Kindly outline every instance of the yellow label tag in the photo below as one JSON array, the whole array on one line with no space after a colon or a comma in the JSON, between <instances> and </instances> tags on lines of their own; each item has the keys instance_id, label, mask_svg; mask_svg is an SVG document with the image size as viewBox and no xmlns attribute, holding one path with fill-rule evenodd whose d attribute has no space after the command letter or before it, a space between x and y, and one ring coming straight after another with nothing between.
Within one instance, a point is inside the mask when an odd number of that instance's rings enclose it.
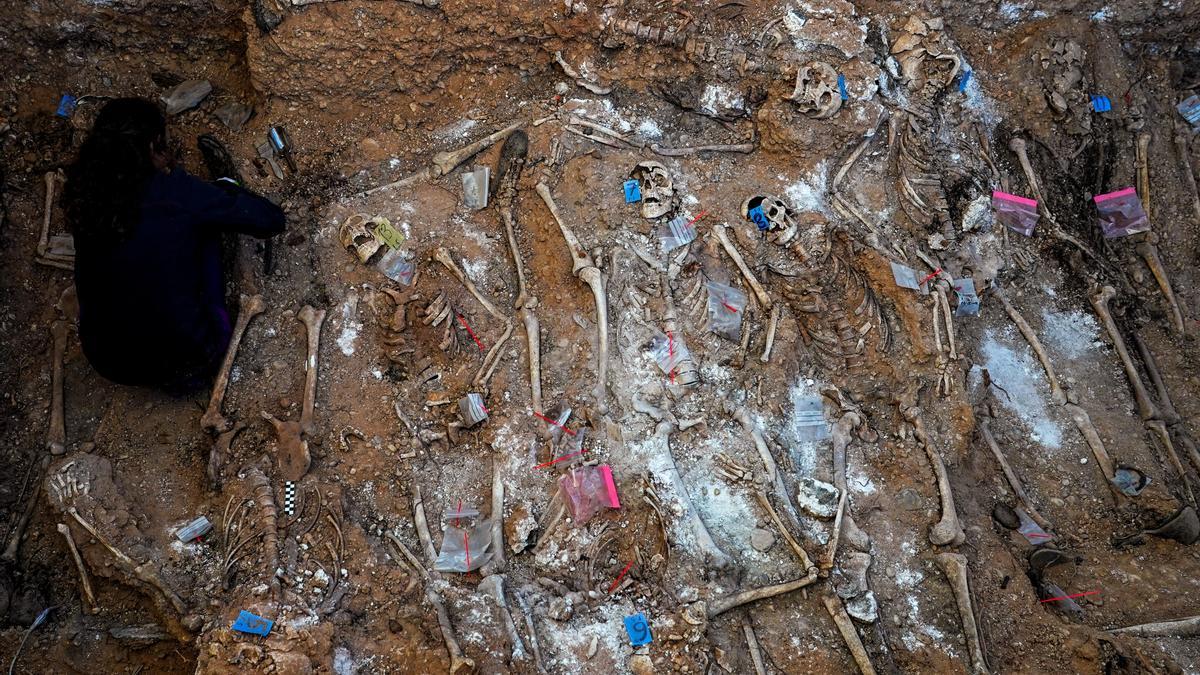
<instances>
[{"instance_id":1,"label":"yellow label tag","mask_svg":"<svg viewBox=\"0 0 1200 675\"><path fill-rule=\"evenodd\" d=\"M405 237L391 225L389 221L383 218L379 218L375 220L376 226L374 230L375 235L392 249L398 249L401 244L405 241Z\"/></svg>"}]
</instances>

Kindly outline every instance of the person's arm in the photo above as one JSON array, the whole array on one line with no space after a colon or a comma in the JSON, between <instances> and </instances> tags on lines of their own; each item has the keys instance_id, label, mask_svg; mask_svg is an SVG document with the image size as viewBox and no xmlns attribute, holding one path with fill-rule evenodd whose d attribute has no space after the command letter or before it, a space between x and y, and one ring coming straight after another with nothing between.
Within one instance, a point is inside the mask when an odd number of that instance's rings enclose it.
<instances>
[{"instance_id":1,"label":"person's arm","mask_svg":"<svg viewBox=\"0 0 1200 675\"><path fill-rule=\"evenodd\" d=\"M216 184L206 183L183 172L183 189L187 192L189 206L196 210L198 220L222 230L232 231L260 238L266 238L283 232L285 228L285 216L281 208L266 198L255 194L231 181L220 181Z\"/></svg>"}]
</instances>

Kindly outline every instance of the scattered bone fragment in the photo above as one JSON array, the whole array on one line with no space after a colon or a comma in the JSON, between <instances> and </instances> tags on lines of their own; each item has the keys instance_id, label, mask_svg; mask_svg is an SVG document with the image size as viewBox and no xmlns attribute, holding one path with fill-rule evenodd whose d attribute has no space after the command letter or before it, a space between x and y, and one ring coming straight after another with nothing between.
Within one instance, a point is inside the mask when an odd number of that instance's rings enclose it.
<instances>
[{"instance_id":1,"label":"scattered bone fragment","mask_svg":"<svg viewBox=\"0 0 1200 675\"><path fill-rule=\"evenodd\" d=\"M747 643L756 675L766 675L766 671L763 657L756 634L755 633L751 622L748 617L743 617L741 621L742 628L747 641Z\"/></svg>"},{"instance_id":2,"label":"scattered bone fragment","mask_svg":"<svg viewBox=\"0 0 1200 675\"><path fill-rule=\"evenodd\" d=\"M512 133L524 125L524 121L519 121L454 151L446 151L435 154L429 165L408 176L393 182L378 186L357 194L353 197L362 198L380 192L396 188L409 186L421 181L439 177L448 174L475 155L495 143L505 139ZM423 0L427 3L435 0Z\"/></svg>"},{"instance_id":3,"label":"scattered bone fragment","mask_svg":"<svg viewBox=\"0 0 1200 675\"><path fill-rule=\"evenodd\" d=\"M438 622L450 657L449 674L453 675L464 668L471 672L475 666L475 662L465 656L458 642L451 622L443 600L439 592L435 588L433 583L426 584L425 593L426 597L435 609Z\"/></svg>"},{"instance_id":4,"label":"scattered bone fragment","mask_svg":"<svg viewBox=\"0 0 1200 675\"><path fill-rule=\"evenodd\" d=\"M795 539L788 530L771 504L767 496L762 491L756 491L755 495L760 504L767 510L772 521L781 534L783 538L799 559L803 568L807 571L815 570L816 569L806 551Z\"/></svg>"},{"instance_id":5,"label":"scattered bone fragment","mask_svg":"<svg viewBox=\"0 0 1200 675\"><path fill-rule=\"evenodd\" d=\"M498 571L503 571L505 566L503 528L504 500L505 491L503 479L502 466L498 458L493 457L492 486L492 512L491 516L492 526L492 562Z\"/></svg>"},{"instance_id":6,"label":"scattered bone fragment","mask_svg":"<svg viewBox=\"0 0 1200 675\"><path fill-rule=\"evenodd\" d=\"M1023 485L999 446L990 430L991 416L990 410L979 410L976 415L976 421L982 437L1001 467L1009 485L1025 510L1029 515L1039 526L1048 531L1052 530L1051 526L1035 507L1025 491ZM1112 481L1106 472L1106 482Z\"/></svg>"},{"instance_id":7,"label":"scattered bone fragment","mask_svg":"<svg viewBox=\"0 0 1200 675\"><path fill-rule=\"evenodd\" d=\"M229 429L219 433L211 448L206 470L210 485L215 489L219 486L221 469L232 450L232 444L237 435L246 428L247 424L239 420L234 422L233 426Z\"/></svg>"},{"instance_id":8,"label":"scattered bone fragment","mask_svg":"<svg viewBox=\"0 0 1200 675\"><path fill-rule=\"evenodd\" d=\"M874 675L876 671L850 618L847 614L840 598L831 594L825 594L822 599L827 610L834 622L853 657L862 675Z\"/></svg>"},{"instance_id":9,"label":"scattered bone fragment","mask_svg":"<svg viewBox=\"0 0 1200 675\"><path fill-rule=\"evenodd\" d=\"M68 321L62 318L53 321L51 325L51 332L53 340L52 352L50 418L47 436L47 450L53 455L62 455L66 449L65 412L64 407L63 380L63 364L68 334Z\"/></svg>"},{"instance_id":10,"label":"scattered bone fragment","mask_svg":"<svg viewBox=\"0 0 1200 675\"><path fill-rule=\"evenodd\" d=\"M210 432L221 432L230 429L230 422L220 413L231 370L241 341L247 326L253 318L264 311L266 307L264 299L259 295L244 295L240 295L238 317L220 370L215 381L207 410L201 418L201 427Z\"/></svg>"},{"instance_id":11,"label":"scattered bone fragment","mask_svg":"<svg viewBox=\"0 0 1200 675\"><path fill-rule=\"evenodd\" d=\"M976 675L987 675L989 671L972 604L972 597L969 584L967 561L965 556L954 553L939 553L933 557L952 587L970 655L970 669Z\"/></svg>"},{"instance_id":12,"label":"scattered bone fragment","mask_svg":"<svg viewBox=\"0 0 1200 675\"><path fill-rule=\"evenodd\" d=\"M780 317L780 306L775 304L771 309L765 346L760 359L761 363L769 363L771 354L775 339L776 331Z\"/></svg>"}]
</instances>

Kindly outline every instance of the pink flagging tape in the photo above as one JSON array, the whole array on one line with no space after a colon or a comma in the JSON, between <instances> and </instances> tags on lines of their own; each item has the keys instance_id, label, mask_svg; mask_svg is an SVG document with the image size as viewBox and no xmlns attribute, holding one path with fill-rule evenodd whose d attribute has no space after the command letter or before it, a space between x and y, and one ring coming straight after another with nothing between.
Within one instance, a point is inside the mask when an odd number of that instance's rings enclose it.
<instances>
[{"instance_id":1,"label":"pink flagging tape","mask_svg":"<svg viewBox=\"0 0 1200 675\"><path fill-rule=\"evenodd\" d=\"M1094 197L1094 202L1098 203L1104 201L1114 198L1126 196L1136 192L1134 187L1129 187L1116 191L1100 195Z\"/></svg>"},{"instance_id":2,"label":"pink flagging tape","mask_svg":"<svg viewBox=\"0 0 1200 675\"><path fill-rule=\"evenodd\" d=\"M1035 200L1022 197L999 191L993 191L992 195L993 199L999 199L1033 207L1037 207L1037 201Z\"/></svg>"},{"instance_id":3,"label":"pink flagging tape","mask_svg":"<svg viewBox=\"0 0 1200 675\"><path fill-rule=\"evenodd\" d=\"M607 465L601 465L599 470L605 482L607 496L608 502L607 506L611 508L620 508L620 504L614 480L612 475L611 468Z\"/></svg>"}]
</instances>

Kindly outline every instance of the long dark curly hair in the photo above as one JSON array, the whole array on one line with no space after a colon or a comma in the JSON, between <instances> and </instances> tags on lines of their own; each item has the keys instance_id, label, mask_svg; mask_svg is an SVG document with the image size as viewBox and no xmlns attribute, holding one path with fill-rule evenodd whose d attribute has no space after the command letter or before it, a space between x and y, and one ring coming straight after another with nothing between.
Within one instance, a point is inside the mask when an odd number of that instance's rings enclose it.
<instances>
[{"instance_id":1,"label":"long dark curly hair","mask_svg":"<svg viewBox=\"0 0 1200 675\"><path fill-rule=\"evenodd\" d=\"M141 200L148 182L157 169L154 159L168 156L165 116L156 103L140 98L119 98L107 102L98 114L90 133L81 146L75 163L67 169L64 202L69 227L76 239L99 243L118 243L130 235L138 220Z\"/></svg>"}]
</instances>

